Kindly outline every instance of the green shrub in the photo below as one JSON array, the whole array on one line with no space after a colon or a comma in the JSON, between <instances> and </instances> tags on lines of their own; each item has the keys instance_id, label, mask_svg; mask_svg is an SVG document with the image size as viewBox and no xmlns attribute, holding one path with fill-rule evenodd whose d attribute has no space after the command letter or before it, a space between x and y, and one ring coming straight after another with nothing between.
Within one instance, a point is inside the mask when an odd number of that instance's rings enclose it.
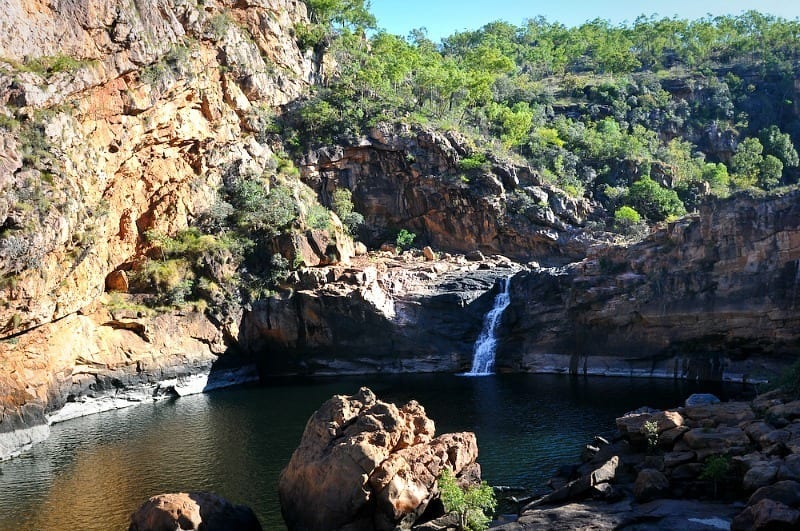
<instances>
[{"instance_id":1,"label":"green shrub","mask_svg":"<svg viewBox=\"0 0 800 531\"><path fill-rule=\"evenodd\" d=\"M653 453L656 451L659 441L659 436L658 425L657 421L653 420L645 421L642 427L642 432L647 440L648 450L649 453Z\"/></svg>"},{"instance_id":2,"label":"green shrub","mask_svg":"<svg viewBox=\"0 0 800 531\"><path fill-rule=\"evenodd\" d=\"M294 36L299 48L304 51L314 49L322 43L324 42L326 35L326 30L324 26L317 24L296 23L293 28L294 30Z\"/></svg>"},{"instance_id":3,"label":"green shrub","mask_svg":"<svg viewBox=\"0 0 800 531\"><path fill-rule=\"evenodd\" d=\"M359 213L354 211L354 206L352 200L352 193L347 188L338 188L333 192L332 199L332 210L336 213L351 235L355 234L360 226L364 224L364 217Z\"/></svg>"},{"instance_id":4,"label":"green shrub","mask_svg":"<svg viewBox=\"0 0 800 531\"><path fill-rule=\"evenodd\" d=\"M623 206L616 211L614 215L615 222L619 223L628 224L633 224L641 222L641 217L638 212L634 209L628 206Z\"/></svg>"},{"instance_id":5,"label":"green shrub","mask_svg":"<svg viewBox=\"0 0 800 531\"><path fill-rule=\"evenodd\" d=\"M663 187L648 176L644 176L638 181L632 184L627 195L627 202L639 213L652 221L663 221L669 218L682 215L686 213L685 207L675 191Z\"/></svg>"},{"instance_id":6,"label":"green shrub","mask_svg":"<svg viewBox=\"0 0 800 531\"><path fill-rule=\"evenodd\" d=\"M724 455L714 455L707 458L703 465L699 478L703 480L710 480L713 482L714 490L714 496L716 497L718 493L718 484L725 479L730 469L730 459Z\"/></svg>"},{"instance_id":7,"label":"green shrub","mask_svg":"<svg viewBox=\"0 0 800 531\"><path fill-rule=\"evenodd\" d=\"M314 203L309 208L306 217L306 221L307 225L314 229L321 230L330 230L330 215L328 210L321 205Z\"/></svg>"},{"instance_id":8,"label":"green shrub","mask_svg":"<svg viewBox=\"0 0 800 531\"><path fill-rule=\"evenodd\" d=\"M409 249L416 237L415 234L405 229L401 229L398 233L396 237L396 244L398 248L403 249Z\"/></svg>"},{"instance_id":9,"label":"green shrub","mask_svg":"<svg viewBox=\"0 0 800 531\"><path fill-rule=\"evenodd\" d=\"M139 284L148 290L154 290L157 295L156 303L162 305L172 305L179 306L184 304L191 293L194 282L194 274L189 263L182 258L163 260L148 260L143 269L137 272L132 279L134 284Z\"/></svg>"},{"instance_id":10,"label":"green shrub","mask_svg":"<svg viewBox=\"0 0 800 531\"><path fill-rule=\"evenodd\" d=\"M625 205L616 210L614 214L614 229L621 234L632 237L639 237L644 235L647 230L647 225L636 210L629 206Z\"/></svg>"},{"instance_id":11,"label":"green shrub","mask_svg":"<svg viewBox=\"0 0 800 531\"><path fill-rule=\"evenodd\" d=\"M472 486L465 489L459 487L453 474L449 469L445 468L438 478L438 482L441 500L447 513L455 512L459 517L458 530L467 530L478 531L486 529L491 520L484 511L493 511L497 505L493 490L485 481L477 486Z\"/></svg>"},{"instance_id":12,"label":"green shrub","mask_svg":"<svg viewBox=\"0 0 800 531\"><path fill-rule=\"evenodd\" d=\"M233 20L228 13L217 13L216 15L212 16L209 22L211 31L217 39L222 39L225 35L230 27L233 23Z\"/></svg>"},{"instance_id":13,"label":"green shrub","mask_svg":"<svg viewBox=\"0 0 800 531\"><path fill-rule=\"evenodd\" d=\"M86 60L79 60L64 54L43 56L26 59L23 63L11 62L12 66L17 70L25 72L32 72L40 75L44 75L62 72L73 72L83 67L92 63L92 61Z\"/></svg>"},{"instance_id":14,"label":"green shrub","mask_svg":"<svg viewBox=\"0 0 800 531\"><path fill-rule=\"evenodd\" d=\"M481 153L474 153L472 156L463 158L459 161L458 165L461 170L465 171L469 171L478 169L482 169L487 164L487 160L485 154Z\"/></svg>"},{"instance_id":15,"label":"green shrub","mask_svg":"<svg viewBox=\"0 0 800 531\"><path fill-rule=\"evenodd\" d=\"M280 174L295 178L300 178L300 170L295 165L287 153L283 152L278 153L273 154L273 159L276 164L276 171Z\"/></svg>"},{"instance_id":16,"label":"green shrub","mask_svg":"<svg viewBox=\"0 0 800 531\"><path fill-rule=\"evenodd\" d=\"M234 216L236 224L242 229L262 231L269 235L277 235L296 218L295 200L291 190L285 186L277 186L268 191L265 183L257 179L239 178L232 187L230 201L234 209Z\"/></svg>"}]
</instances>

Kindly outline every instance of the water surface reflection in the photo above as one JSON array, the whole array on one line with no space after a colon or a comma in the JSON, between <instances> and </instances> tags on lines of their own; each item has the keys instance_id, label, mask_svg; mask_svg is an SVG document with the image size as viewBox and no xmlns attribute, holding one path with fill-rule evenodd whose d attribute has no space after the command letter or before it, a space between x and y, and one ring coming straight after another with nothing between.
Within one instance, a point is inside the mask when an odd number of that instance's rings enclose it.
<instances>
[{"instance_id":1,"label":"water surface reflection","mask_svg":"<svg viewBox=\"0 0 800 531\"><path fill-rule=\"evenodd\" d=\"M545 375L516 375L469 378L447 375L368 376L275 381L263 387L234 389L164 401L95 415L53 426L52 437L21 457L0 464L0 529L91 530L126 529L129 514L148 497L161 492L211 490L233 501L252 506L266 529L282 529L276 490L278 474L296 447L308 416L332 394L355 392L362 385L370 386L381 399L399 402L417 398L436 422L438 432L471 430L477 433L484 476L492 484L531 487L543 484L559 464L574 461L582 445L594 435L612 430L614 418L625 411L643 405L662 408L677 405L691 392L709 390L725 395L724 390L693 387L685 382L616 378L579 378Z\"/></svg>"}]
</instances>

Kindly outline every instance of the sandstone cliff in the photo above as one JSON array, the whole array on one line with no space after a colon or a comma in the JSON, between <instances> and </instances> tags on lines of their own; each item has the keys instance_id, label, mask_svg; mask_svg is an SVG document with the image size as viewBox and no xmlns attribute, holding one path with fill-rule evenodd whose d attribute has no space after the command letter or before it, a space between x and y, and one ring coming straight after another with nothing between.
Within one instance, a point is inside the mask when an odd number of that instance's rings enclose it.
<instances>
[{"instance_id":1,"label":"sandstone cliff","mask_svg":"<svg viewBox=\"0 0 800 531\"><path fill-rule=\"evenodd\" d=\"M0 458L44 434L46 417L68 402L97 394L120 394L136 387L176 387L176 377L208 373L214 361L238 338L238 315L207 317L190 309L149 317L133 310L121 320L108 313L136 304L110 300L102 295L107 286L125 290L125 275L143 261L153 245L145 236L150 231L168 235L186 227L213 204L217 190L227 174L268 174L275 166L276 145L263 132L277 107L298 97L321 72L318 59L300 51L292 35L293 25L308 21L305 4L296 0L210 1L199 3L164 0L121 4L108 1L36 3L13 1L4 3L0 35L0 276L0 434Z\"/></svg>"},{"instance_id":2,"label":"sandstone cliff","mask_svg":"<svg viewBox=\"0 0 800 531\"><path fill-rule=\"evenodd\" d=\"M564 268L549 269L519 274L512 283L512 297L503 332L507 337L498 356L498 364L518 370L588 372L607 374L652 374L703 379L727 377L757 379L773 376L775 367L793 359L800 344L800 190L765 198L742 194L727 200L715 200L704 205L698 214L682 219L654 232L641 243L628 247L600 248L587 259Z\"/></svg>"},{"instance_id":3,"label":"sandstone cliff","mask_svg":"<svg viewBox=\"0 0 800 531\"><path fill-rule=\"evenodd\" d=\"M417 253L406 252L399 256L386 253L357 261L350 267L340 266L301 271L297 277L296 290L258 302L244 315L241 328L241 343L254 352L269 353L259 359L268 372L297 372L313 374L329 374L387 372L463 372L470 368L473 345L479 333L484 315L491 307L497 280L508 277L520 270L520 266L502 257L489 258L479 262L469 262L462 256L429 261Z\"/></svg>"},{"instance_id":4,"label":"sandstone cliff","mask_svg":"<svg viewBox=\"0 0 800 531\"><path fill-rule=\"evenodd\" d=\"M338 187L351 190L356 209L366 217L365 242L374 246L393 239L399 227L415 231L421 243L453 252L466 253L477 249L487 254L499 254L523 261L533 260L561 264L582 258L593 239L591 232L584 229L587 219L602 219L602 209L588 199L571 197L560 189L546 182L527 166L499 159L490 154L479 167L465 167L463 161L483 156L466 138L455 132L443 133L417 126L383 124L373 127L357 145L322 149L307 155L301 162L304 180L323 198L329 197Z\"/></svg>"}]
</instances>

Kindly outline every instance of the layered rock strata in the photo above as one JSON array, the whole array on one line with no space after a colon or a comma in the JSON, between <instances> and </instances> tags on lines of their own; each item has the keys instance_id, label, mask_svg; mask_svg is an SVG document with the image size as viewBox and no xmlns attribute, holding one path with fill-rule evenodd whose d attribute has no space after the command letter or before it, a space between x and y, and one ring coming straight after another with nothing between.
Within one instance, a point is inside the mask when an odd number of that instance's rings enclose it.
<instances>
[{"instance_id":1,"label":"layered rock strata","mask_svg":"<svg viewBox=\"0 0 800 531\"><path fill-rule=\"evenodd\" d=\"M414 400L401 407L380 401L369 389L363 388L353 396L338 395L325 402L309 419L298 447L280 476L279 491L282 513L289 529L338 530L392 530L400 526L407 529L421 516L438 491L436 479L446 467L456 475L468 472L474 478L478 451L475 434L468 432L435 436L435 423L426 416L424 408Z\"/></svg>"},{"instance_id":2,"label":"layered rock strata","mask_svg":"<svg viewBox=\"0 0 800 531\"><path fill-rule=\"evenodd\" d=\"M295 275L294 289L257 303L243 316L239 343L254 352L271 352L270 356L260 358L266 371L273 373L337 374L379 372L461 372L469 369L472 357L472 347L480 331L484 314L490 309L499 279L513 276L522 267L502 257L491 257L478 261L470 261L461 256L428 261L421 252L407 252L397 256L391 251L360 258L351 265L300 270Z\"/></svg>"},{"instance_id":3,"label":"layered rock strata","mask_svg":"<svg viewBox=\"0 0 800 531\"><path fill-rule=\"evenodd\" d=\"M151 248L147 233L174 234L209 210L226 175L270 173L275 167L276 145L263 133L277 107L297 98L321 73L319 59L300 50L292 34L295 24L308 22L305 4L296 0L175 2L171 1L120 3L107 1L37 3L6 1L0 24L0 307L0 459L45 436L47 421L158 396L168 388L183 392L208 388L206 380L220 355L237 342L240 314L212 309L207 316L185 309L149 316L108 317L117 305L103 295L105 290L126 290L128 273L142 263ZM232 381L253 377L233 374Z\"/></svg>"},{"instance_id":4,"label":"layered rock strata","mask_svg":"<svg viewBox=\"0 0 800 531\"><path fill-rule=\"evenodd\" d=\"M751 197L743 194L728 200L714 200L703 205L698 213L667 225L632 247L600 247L586 259L563 268L535 270L518 275L512 283L511 301L500 334L505 337L498 353L498 364L514 369L538 372L559 371L574 373L683 377L693 379L758 379L769 377L797 353L800 337L800 190L771 197Z\"/></svg>"},{"instance_id":5,"label":"layered rock strata","mask_svg":"<svg viewBox=\"0 0 800 531\"><path fill-rule=\"evenodd\" d=\"M47 437L51 423L110 409L115 409L169 396L190 394L259 379L255 366L233 365L219 358L227 349L226 340L219 328L203 313L187 312L182 315L168 314L146 319L120 312L111 312L99 303L81 312L44 325L4 343L2 362L3 374L0 378L4 398L0 404L0 460L14 455Z\"/></svg>"},{"instance_id":6,"label":"layered rock strata","mask_svg":"<svg viewBox=\"0 0 800 531\"><path fill-rule=\"evenodd\" d=\"M586 199L571 197L558 188L546 182L528 167L489 157L479 168L464 169L460 162L478 153L464 137L455 132L442 133L429 129L402 124L392 125L383 123L375 127L355 146L326 148L307 155L301 163L303 179L325 200L338 188L350 189L357 210L366 217L365 242L376 247L387 239L393 239L398 227L414 231L420 241L451 252L467 253L477 249L487 254L500 254L523 261L535 259L547 263L564 263L582 258L593 239L590 232L583 229L586 221L602 215L597 205Z\"/></svg>"}]
</instances>

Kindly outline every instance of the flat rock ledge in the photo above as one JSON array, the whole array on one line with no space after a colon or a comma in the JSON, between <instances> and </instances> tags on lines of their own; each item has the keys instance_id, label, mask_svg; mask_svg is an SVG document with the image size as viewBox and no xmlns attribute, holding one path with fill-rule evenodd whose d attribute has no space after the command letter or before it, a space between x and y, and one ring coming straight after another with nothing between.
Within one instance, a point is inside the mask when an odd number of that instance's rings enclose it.
<instances>
[{"instance_id":1,"label":"flat rock ledge","mask_svg":"<svg viewBox=\"0 0 800 531\"><path fill-rule=\"evenodd\" d=\"M309 419L298 447L280 476L279 493L282 513L289 530L379 530L410 529L420 518L438 494L436 479L443 469L448 468L458 477L479 481L480 473L476 460L478 451L475 435L469 432L449 434L434 437L435 425L426 415L423 407L414 400L400 407L378 400L371 390L363 387L353 396L337 395L326 402Z\"/></svg>"},{"instance_id":2,"label":"flat rock ledge","mask_svg":"<svg viewBox=\"0 0 800 531\"><path fill-rule=\"evenodd\" d=\"M714 397L690 397L685 406L665 411L644 408L626 414L616 420L618 435L611 441L598 437L584 448L581 465L563 468L549 483L553 491L522 506L517 520L495 527L507 531L588 529L687 530L730 529L734 531L800 529L800 401L772 391L751 402L720 402Z\"/></svg>"}]
</instances>

